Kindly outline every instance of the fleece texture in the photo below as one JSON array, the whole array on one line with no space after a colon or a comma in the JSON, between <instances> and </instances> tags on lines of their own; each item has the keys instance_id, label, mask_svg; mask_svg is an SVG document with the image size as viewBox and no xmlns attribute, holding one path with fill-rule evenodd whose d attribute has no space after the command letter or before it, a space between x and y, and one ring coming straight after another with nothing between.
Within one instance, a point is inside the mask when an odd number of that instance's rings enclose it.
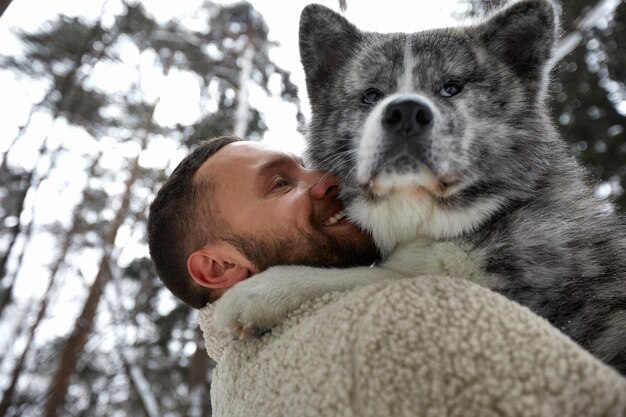
<instances>
[{"instance_id":1,"label":"fleece texture","mask_svg":"<svg viewBox=\"0 0 626 417\"><path fill-rule=\"evenodd\" d=\"M271 332L259 339L237 341L215 331L211 324L211 305L200 312L199 323L204 333L208 353L217 363L211 387L212 414L217 417L262 416L299 416L350 417L413 416L453 417L530 416L563 417L626 416L626 379L602 363L531 311L489 290L467 281L441 277L418 277L409 279L364 286L347 292L329 294L302 306Z\"/></svg>"}]
</instances>

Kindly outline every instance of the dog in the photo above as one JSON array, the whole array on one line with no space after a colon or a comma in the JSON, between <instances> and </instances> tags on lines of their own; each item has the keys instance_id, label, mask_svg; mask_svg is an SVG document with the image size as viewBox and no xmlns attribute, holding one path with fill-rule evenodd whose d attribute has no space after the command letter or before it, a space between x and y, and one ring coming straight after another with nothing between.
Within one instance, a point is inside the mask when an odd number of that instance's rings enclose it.
<instances>
[{"instance_id":1,"label":"dog","mask_svg":"<svg viewBox=\"0 0 626 417\"><path fill-rule=\"evenodd\" d=\"M371 233L385 260L374 268L322 269L298 266L275 266L227 291L215 308L214 324L235 333L245 329L257 332L270 328L302 302L329 291L346 289L384 279L399 279L420 274L450 276L473 280L531 309L604 362L626 375L626 234L624 224L611 204L596 197L585 171L571 155L549 119L545 104L552 56L559 36L558 12L551 0L522 0L500 9L478 24L412 33L381 34L361 31L342 16L321 5L306 5L300 20L300 50L312 112L305 157L312 167L338 176L342 185L340 196L350 219Z\"/></svg>"}]
</instances>

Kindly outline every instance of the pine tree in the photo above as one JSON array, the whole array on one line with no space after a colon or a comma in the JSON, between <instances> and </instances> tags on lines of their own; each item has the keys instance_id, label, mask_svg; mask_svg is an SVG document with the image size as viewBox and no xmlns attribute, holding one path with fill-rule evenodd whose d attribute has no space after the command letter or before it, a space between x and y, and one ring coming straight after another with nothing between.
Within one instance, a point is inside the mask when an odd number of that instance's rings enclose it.
<instances>
[{"instance_id":1,"label":"pine tree","mask_svg":"<svg viewBox=\"0 0 626 417\"><path fill-rule=\"evenodd\" d=\"M0 232L1 256L7 266L3 286L6 299L4 321L31 302L12 298L12 288L30 278L27 251L43 234L56 241L55 256L51 257L46 291L33 306L24 331L15 335L22 347L2 355L5 369L10 369L0 405L1 415L74 415L103 416L119 413L126 415L210 415L209 376L213 362L208 359L195 320L196 312L172 297L159 282L149 258L120 261L126 246L144 246L147 206L179 156L171 156L166 169L142 167L141 156L166 141L180 156L200 138L233 132L236 126L249 139L260 139L264 133L263 111L247 104L246 89L254 84L270 95L269 80L279 78L282 98L298 106L296 87L290 81L289 73L271 62L268 53L273 44L267 40L268 29L259 13L246 3L220 7L208 2L200 12L207 16L205 29L189 30L176 19L158 23L141 4L125 4L121 14L104 26L100 22L60 16L36 33L19 33L26 49L22 56L0 58L0 67L14 71L24 80L47 80L48 90L3 151L0 173L3 185L11 185L12 193L1 195L3 215L17 219L17 229ZM191 126L161 126L154 116L158 104L145 96L140 74L125 91L107 92L93 83L93 76L102 65L119 65L122 50L132 43L141 57L153 57L156 68L193 74L200 84L202 116ZM60 177L65 159L79 156L70 146L58 145L53 134L41 138L36 166L21 163L17 149L29 139L33 121L43 114L54 124L80 129L96 148L80 155L87 174L82 195L73 203L74 213L64 222L43 223L37 216L34 196L47 190L49 179ZM73 303L81 305L75 320L69 336L59 335L42 343L39 339L58 318L61 300L67 300L67 292L76 293ZM135 155L125 162L129 168L112 171L105 162L115 153L111 148L127 149L133 143ZM99 256L94 279L79 263L85 257L92 259ZM81 178L65 178L67 184L80 185ZM116 155L118 166L123 166L122 157ZM82 290L71 287L80 281Z\"/></svg>"},{"instance_id":2,"label":"pine tree","mask_svg":"<svg viewBox=\"0 0 626 417\"><path fill-rule=\"evenodd\" d=\"M622 211L626 211L626 144L626 112L620 107L626 98L625 74L626 55L623 51L623 46L626 42L626 3L620 0L574 0L560 3L562 8L561 21L563 32L557 54L556 69L551 73L550 98L549 107L563 137L569 142L576 157L591 170L594 177L610 187L610 198L616 201ZM458 17L479 16L503 4L503 0L463 0L464 10Z\"/></svg>"}]
</instances>

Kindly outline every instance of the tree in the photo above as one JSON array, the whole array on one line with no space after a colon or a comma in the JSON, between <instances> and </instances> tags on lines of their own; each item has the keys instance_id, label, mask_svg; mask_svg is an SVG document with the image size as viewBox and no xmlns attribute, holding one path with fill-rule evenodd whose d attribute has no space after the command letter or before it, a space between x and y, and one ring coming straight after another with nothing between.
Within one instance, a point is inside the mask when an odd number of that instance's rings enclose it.
<instances>
[{"instance_id":1,"label":"tree","mask_svg":"<svg viewBox=\"0 0 626 417\"><path fill-rule=\"evenodd\" d=\"M12 0L0 0L0 16L2 16L10 4Z\"/></svg>"},{"instance_id":2,"label":"tree","mask_svg":"<svg viewBox=\"0 0 626 417\"><path fill-rule=\"evenodd\" d=\"M622 104L626 98L625 73L626 56L623 52L623 47L626 43L626 4L620 0L574 0L561 3L562 10L561 19L563 35L557 50L556 68L552 73L549 107L564 139L568 141L574 154L587 167L602 187L597 190L615 201L622 211L626 210L626 165L624 161L626 154L626 112ZM467 0L462 2L464 13L460 13L458 17L479 16L505 3L501 0Z\"/></svg>"},{"instance_id":3,"label":"tree","mask_svg":"<svg viewBox=\"0 0 626 417\"><path fill-rule=\"evenodd\" d=\"M27 337L24 349L18 358L11 373L9 384L3 394L0 404L0 417L5 416L11 403L18 381L24 369L26 358L31 349L34 345L34 340L36 332L46 315L51 299L51 294L56 284L58 275L70 249L73 239L78 235L81 225L81 221L80 217L87 199L88 188L86 188L82 200L75 208L72 217L72 222L71 226L65 233L61 241L60 247L56 259L50 269L50 276L48 280L48 286L40 302L38 310L35 319L28 329ZM89 172L91 176L93 176L100 158L100 154L92 163Z\"/></svg>"},{"instance_id":4,"label":"tree","mask_svg":"<svg viewBox=\"0 0 626 417\"><path fill-rule=\"evenodd\" d=\"M141 153L147 148L149 137L152 131L153 117L156 103L148 109L147 124L144 128L144 135L141 140L139 153L131 163L129 175L125 185L120 204L103 240L104 249L96 277L91 286L82 310L76 321L73 332L61 351L57 371L53 377L44 412L46 417L54 417L63 406L71 375L75 372L77 362L90 334L103 291L106 285L113 278L110 265L112 252L118 232L128 214L133 191L133 187L138 180L140 172L139 159ZM168 61L164 69L164 75L168 74L171 64L171 60Z\"/></svg>"},{"instance_id":5,"label":"tree","mask_svg":"<svg viewBox=\"0 0 626 417\"><path fill-rule=\"evenodd\" d=\"M33 107L32 113L45 108L51 112L53 121L61 116L87 129L96 129L101 120L97 117L99 108L103 106L106 97L81 85L85 75L80 73L86 62L93 66L102 56L102 52L95 49L95 45L110 42L98 22L90 27L77 19L59 18L48 32L40 34L21 33L20 36L27 47L25 55L18 59L10 57L0 62L0 67L10 68L33 78L44 79L51 73L51 86L42 101ZM4 153L0 171L1 182L10 192L3 196L3 205L10 208L4 215L17 218L15 224L9 231L9 244L0 258L0 280L6 275L6 264L23 226L20 219L28 191L36 189L41 179L37 171L37 163L50 151L47 146L48 136L42 141L34 167L27 169L20 167L13 167L8 162L12 148L29 127L25 124L19 130L11 145Z\"/></svg>"},{"instance_id":6,"label":"tree","mask_svg":"<svg viewBox=\"0 0 626 417\"><path fill-rule=\"evenodd\" d=\"M16 228L0 233L1 254L7 267L4 285L7 303L3 320L11 320L14 310L33 301L12 297L12 288L29 279L28 249L44 235L55 244L56 254L46 267L49 272L48 287L32 311L25 331L16 335L23 348L15 353L3 353L4 369L10 369L3 391L0 415L76 415L103 416L118 413L125 415L194 415L210 413L208 375L213 364L206 355L193 310L174 299L159 282L149 259L140 254L129 261L125 246L145 247L145 228L147 205L177 159L201 138L233 132L235 126L249 138L260 139L264 133L263 112L247 103L247 87L253 87L272 95L268 84L277 80L282 98L298 105L296 87L291 83L289 74L269 60L268 28L259 13L246 2L222 8L208 2L199 13L206 15L206 28L191 30L176 20L157 22L141 4L125 4L119 15L106 23L60 16L35 33L17 32L25 47L23 55L0 58L0 67L19 75L24 82L46 82L47 90L3 152L0 177L14 192L1 194L3 215L16 219ZM146 95L142 79L145 62L151 58L166 80L168 72L192 74L199 84L202 115L192 126L161 125L155 116L159 103ZM55 125L81 130L83 137L97 149L78 152L61 142L52 133L42 137L34 166L20 161L18 149L31 139L32 122L43 114ZM73 202L73 214L68 221L42 222L36 211L37 194L47 193L50 181L55 178L85 190ZM142 59L128 88L108 92L94 80L102 66L124 68L123 54L134 47ZM46 342L39 339L54 326L60 305L70 292L77 312L65 320L74 323L67 336L63 333ZM144 167L141 157L166 142L174 150L166 170ZM87 178L63 177L63 163L69 157L82 160ZM94 276L87 272L83 258L96 265ZM116 155L117 170L110 167L111 155ZM112 147L127 150L123 158ZM130 143L134 146L133 155L128 157Z\"/></svg>"},{"instance_id":7,"label":"tree","mask_svg":"<svg viewBox=\"0 0 626 417\"><path fill-rule=\"evenodd\" d=\"M576 155L585 165L591 169L594 176L606 184L610 184L608 194L618 203L622 210L626 210L626 196L623 191L626 186L626 165L623 160L626 155L626 130L626 113L623 108L619 110L620 103L626 98L624 63L625 57L619 46L626 44L626 4L620 1L614 13L603 12L596 15L595 21L588 30L584 32L579 46L559 64L554 75L553 90L556 94L552 103L553 113L558 122L563 135L570 143ZM569 32L593 10L593 6L607 2L577 0L564 3L563 23Z\"/></svg>"}]
</instances>

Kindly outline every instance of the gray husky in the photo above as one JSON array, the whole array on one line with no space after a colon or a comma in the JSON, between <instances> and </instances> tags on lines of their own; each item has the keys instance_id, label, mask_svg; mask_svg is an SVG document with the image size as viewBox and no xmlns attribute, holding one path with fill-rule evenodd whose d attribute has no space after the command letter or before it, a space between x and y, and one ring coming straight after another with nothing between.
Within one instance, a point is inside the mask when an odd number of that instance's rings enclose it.
<instances>
[{"instance_id":1,"label":"gray husky","mask_svg":"<svg viewBox=\"0 0 626 417\"><path fill-rule=\"evenodd\" d=\"M605 362L626 375L626 232L612 205L596 197L582 170L549 120L544 104L552 53L559 35L556 8L549 0L526 0L511 4L477 25L412 33L383 34L363 32L336 13L320 5L309 5L303 10L300 23L300 48L313 115L308 131L307 159L313 167L339 176L347 215L372 235L383 255L382 265L373 268L319 269L297 266L275 267L234 287L217 303L214 324L229 330L269 328L300 303L328 291L344 289L382 279L393 279L420 274L456 276L478 282L530 308Z\"/></svg>"}]
</instances>

